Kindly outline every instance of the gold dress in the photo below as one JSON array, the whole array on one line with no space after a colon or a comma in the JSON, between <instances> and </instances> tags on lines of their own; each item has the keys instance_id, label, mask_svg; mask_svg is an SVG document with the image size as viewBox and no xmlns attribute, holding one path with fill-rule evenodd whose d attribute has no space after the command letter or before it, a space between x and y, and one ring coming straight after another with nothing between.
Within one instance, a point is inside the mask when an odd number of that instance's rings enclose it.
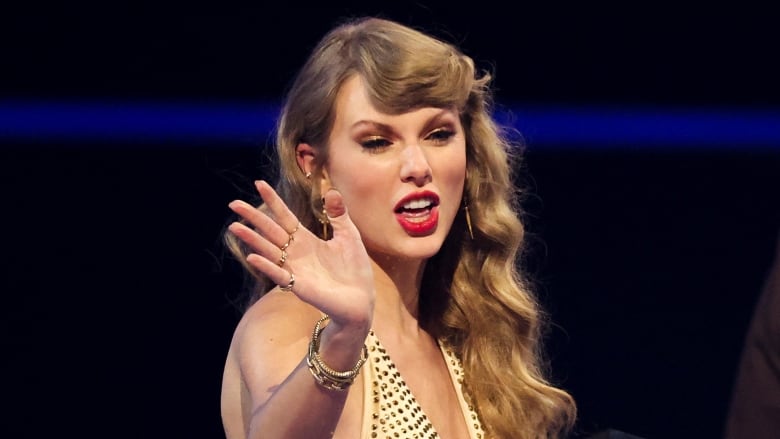
<instances>
[{"instance_id":1,"label":"gold dress","mask_svg":"<svg viewBox=\"0 0 780 439\"><path fill-rule=\"evenodd\" d=\"M371 330L366 340L369 354L368 360L362 369L364 390L363 418L361 438L374 439L428 439L439 438L438 434L419 405L384 348ZM463 386L463 373L460 361L451 350L447 349L443 343L438 343L442 352L450 374L471 439L484 439L484 432L476 412L467 400L468 396Z\"/></svg>"}]
</instances>

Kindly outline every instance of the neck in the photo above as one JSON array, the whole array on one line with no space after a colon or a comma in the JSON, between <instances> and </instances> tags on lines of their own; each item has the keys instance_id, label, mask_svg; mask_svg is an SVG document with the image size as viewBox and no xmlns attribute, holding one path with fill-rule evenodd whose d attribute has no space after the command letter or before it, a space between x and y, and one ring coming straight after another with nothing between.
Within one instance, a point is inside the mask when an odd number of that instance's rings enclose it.
<instances>
[{"instance_id":1,"label":"neck","mask_svg":"<svg viewBox=\"0 0 780 439\"><path fill-rule=\"evenodd\" d=\"M375 331L385 337L395 333L399 336L417 335L420 330L418 323L420 287L425 266L425 260L418 260L392 258L382 255L372 255L374 273L377 296L373 324Z\"/></svg>"}]
</instances>

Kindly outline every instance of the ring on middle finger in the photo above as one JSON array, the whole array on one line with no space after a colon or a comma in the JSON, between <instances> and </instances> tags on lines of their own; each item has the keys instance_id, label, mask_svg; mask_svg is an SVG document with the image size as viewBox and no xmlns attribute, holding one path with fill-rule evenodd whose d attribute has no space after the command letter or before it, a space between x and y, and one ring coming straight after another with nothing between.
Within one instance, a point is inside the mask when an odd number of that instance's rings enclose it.
<instances>
[{"instance_id":1,"label":"ring on middle finger","mask_svg":"<svg viewBox=\"0 0 780 439\"><path fill-rule=\"evenodd\" d=\"M280 267L282 267L286 261L288 255L285 249L282 249L280 258L277 264Z\"/></svg>"},{"instance_id":2,"label":"ring on middle finger","mask_svg":"<svg viewBox=\"0 0 780 439\"><path fill-rule=\"evenodd\" d=\"M294 239L294 237L291 233L288 238L288 241L282 246L279 248L283 251L285 251L289 246Z\"/></svg>"},{"instance_id":3,"label":"ring on middle finger","mask_svg":"<svg viewBox=\"0 0 780 439\"><path fill-rule=\"evenodd\" d=\"M300 221L292 231L288 233L288 239L286 243L279 248L283 251L287 249L294 239L294 235L298 230L300 226Z\"/></svg>"}]
</instances>

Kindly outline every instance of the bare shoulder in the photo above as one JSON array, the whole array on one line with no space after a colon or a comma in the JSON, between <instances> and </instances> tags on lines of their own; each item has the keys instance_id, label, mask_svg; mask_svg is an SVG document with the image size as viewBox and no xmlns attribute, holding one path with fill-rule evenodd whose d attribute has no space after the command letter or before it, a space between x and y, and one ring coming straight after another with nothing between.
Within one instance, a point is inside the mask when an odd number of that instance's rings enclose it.
<instances>
[{"instance_id":1,"label":"bare shoulder","mask_svg":"<svg viewBox=\"0 0 780 439\"><path fill-rule=\"evenodd\" d=\"M277 289L270 292L249 308L237 326L231 349L236 356L243 377L252 390L257 381L267 384L282 381L297 365L305 355L313 325L321 314L317 309L303 302L294 295Z\"/></svg>"},{"instance_id":2,"label":"bare shoulder","mask_svg":"<svg viewBox=\"0 0 780 439\"><path fill-rule=\"evenodd\" d=\"M298 299L295 295L275 289L267 294L247 310L236 327L227 357L223 377L221 402L223 423L228 437L243 437L250 414L269 399L278 385L282 383L305 356L314 323L321 315L320 311Z\"/></svg>"},{"instance_id":3,"label":"bare shoulder","mask_svg":"<svg viewBox=\"0 0 780 439\"><path fill-rule=\"evenodd\" d=\"M271 291L250 307L239 322L233 338L241 352L247 349L246 342L250 344L250 349L259 343L282 347L301 339L308 340L314 323L321 315L320 311L300 300L293 294L276 289Z\"/></svg>"}]
</instances>

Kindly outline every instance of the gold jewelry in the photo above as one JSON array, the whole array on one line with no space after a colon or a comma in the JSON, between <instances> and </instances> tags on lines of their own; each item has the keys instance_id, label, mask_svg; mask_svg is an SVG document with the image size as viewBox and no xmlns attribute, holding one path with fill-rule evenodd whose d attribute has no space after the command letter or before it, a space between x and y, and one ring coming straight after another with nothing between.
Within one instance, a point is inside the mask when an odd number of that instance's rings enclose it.
<instances>
[{"instance_id":1,"label":"gold jewelry","mask_svg":"<svg viewBox=\"0 0 780 439\"><path fill-rule=\"evenodd\" d=\"M321 198L322 206L322 217L318 218L318 220L322 225L322 232L323 240L327 240L328 238L327 228L330 223L328 217L325 206L325 198Z\"/></svg>"},{"instance_id":2,"label":"gold jewelry","mask_svg":"<svg viewBox=\"0 0 780 439\"><path fill-rule=\"evenodd\" d=\"M468 168L466 174L464 178L464 185L466 188L463 195L462 199L464 207L465 214L465 218L467 226L471 240L474 240L474 237L472 228L472 224L469 209L468 183Z\"/></svg>"},{"instance_id":3,"label":"gold jewelry","mask_svg":"<svg viewBox=\"0 0 780 439\"><path fill-rule=\"evenodd\" d=\"M292 235L298 231L301 225L301 224L299 221L298 223L292 231L287 234L291 236L290 239L291 241L292 239Z\"/></svg>"},{"instance_id":4,"label":"gold jewelry","mask_svg":"<svg viewBox=\"0 0 780 439\"><path fill-rule=\"evenodd\" d=\"M470 237L473 241L474 238L469 210L469 207L467 203L464 208L465 210L465 217Z\"/></svg>"},{"instance_id":5,"label":"gold jewelry","mask_svg":"<svg viewBox=\"0 0 780 439\"><path fill-rule=\"evenodd\" d=\"M280 286L280 290L286 292L291 292L293 287L295 283L295 278L293 273L290 273L290 279L288 285L287 285L283 287Z\"/></svg>"},{"instance_id":6,"label":"gold jewelry","mask_svg":"<svg viewBox=\"0 0 780 439\"><path fill-rule=\"evenodd\" d=\"M288 241L282 246L280 248L283 252L286 250L294 239L294 233L299 229L300 225L300 223L298 223L294 229L293 231L288 234Z\"/></svg>"},{"instance_id":7,"label":"gold jewelry","mask_svg":"<svg viewBox=\"0 0 780 439\"><path fill-rule=\"evenodd\" d=\"M282 267L286 261L288 255L285 249L282 249L281 252L281 256L277 264L280 267Z\"/></svg>"},{"instance_id":8,"label":"gold jewelry","mask_svg":"<svg viewBox=\"0 0 780 439\"><path fill-rule=\"evenodd\" d=\"M319 355L321 326L324 321L330 318L326 315L319 319L314 328L312 338L309 344L309 348L307 358L307 362L310 371L318 384L323 387L329 390L337 390L342 391L347 389L353 383L361 368L368 358L368 351L365 343L362 349L360 358L352 369L347 371L335 371L324 363Z\"/></svg>"}]
</instances>

